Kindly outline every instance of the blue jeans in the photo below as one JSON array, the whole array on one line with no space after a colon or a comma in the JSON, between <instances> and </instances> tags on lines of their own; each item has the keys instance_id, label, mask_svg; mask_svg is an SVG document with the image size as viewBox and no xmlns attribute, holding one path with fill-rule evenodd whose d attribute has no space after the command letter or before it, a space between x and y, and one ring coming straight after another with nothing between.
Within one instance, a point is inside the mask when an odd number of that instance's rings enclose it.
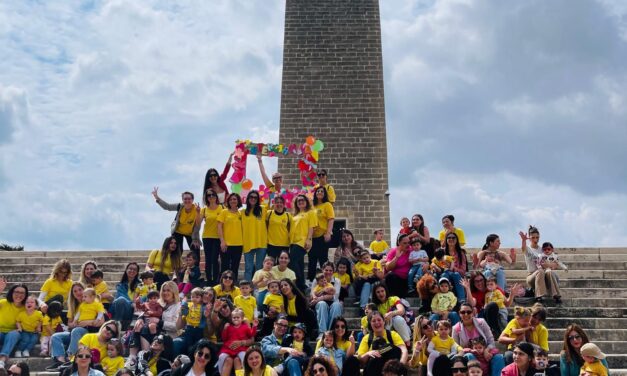
<instances>
[{"instance_id":1,"label":"blue jeans","mask_svg":"<svg viewBox=\"0 0 627 376\"><path fill-rule=\"evenodd\" d=\"M245 263L245 267L244 280L251 282L255 271L263 268L263 259L265 258L266 252L266 248L258 248L250 250L248 253L244 253Z\"/></svg>"},{"instance_id":2,"label":"blue jeans","mask_svg":"<svg viewBox=\"0 0 627 376\"><path fill-rule=\"evenodd\" d=\"M333 319L342 315L342 304L337 301L333 302L330 306L326 301L321 301L316 304L315 309L320 333L325 331L330 330L330 326Z\"/></svg>"},{"instance_id":3,"label":"blue jeans","mask_svg":"<svg viewBox=\"0 0 627 376\"><path fill-rule=\"evenodd\" d=\"M39 334L35 332L28 332L22 331L20 335L20 340L16 348L20 351L28 350L29 352L33 349L39 338Z\"/></svg>"},{"instance_id":4,"label":"blue jeans","mask_svg":"<svg viewBox=\"0 0 627 376\"><path fill-rule=\"evenodd\" d=\"M452 283L454 290L456 296L458 301L461 302L466 300L466 293L464 288L461 284L462 277L460 273L447 270L442 273L442 277L446 277Z\"/></svg>"},{"instance_id":5,"label":"blue jeans","mask_svg":"<svg viewBox=\"0 0 627 376\"><path fill-rule=\"evenodd\" d=\"M452 311L448 313L448 320L450 321L453 326L460 321L459 313ZM434 323L433 327L436 328L436 327L435 323L441 319L439 318L441 318L439 314L432 314L429 319Z\"/></svg>"},{"instance_id":6,"label":"blue jeans","mask_svg":"<svg viewBox=\"0 0 627 376\"><path fill-rule=\"evenodd\" d=\"M268 292L268 291L267 287L266 289L257 293L257 308L260 313L262 310L263 302Z\"/></svg>"},{"instance_id":7,"label":"blue jeans","mask_svg":"<svg viewBox=\"0 0 627 376\"><path fill-rule=\"evenodd\" d=\"M484 270L484 272L483 273L486 279L490 277L495 277L496 279L497 284L501 289L505 290L506 286L506 279L504 270L501 266L500 268L498 268L495 274L488 270Z\"/></svg>"},{"instance_id":8,"label":"blue jeans","mask_svg":"<svg viewBox=\"0 0 627 376\"><path fill-rule=\"evenodd\" d=\"M204 328L196 327L186 326L185 331L181 336L174 339L173 344L174 355L181 355L179 354L189 355L188 351L190 347L203 338Z\"/></svg>"},{"instance_id":9,"label":"blue jeans","mask_svg":"<svg viewBox=\"0 0 627 376\"><path fill-rule=\"evenodd\" d=\"M372 284L369 282L364 282L362 286L361 285L360 302L359 304L362 309L364 309L368 302L371 295Z\"/></svg>"},{"instance_id":10,"label":"blue jeans","mask_svg":"<svg viewBox=\"0 0 627 376\"><path fill-rule=\"evenodd\" d=\"M421 278L423 274L422 263L417 263L419 264L412 265L412 266L409 271L408 276L408 287L409 291L416 290L416 282Z\"/></svg>"},{"instance_id":11,"label":"blue jeans","mask_svg":"<svg viewBox=\"0 0 627 376\"><path fill-rule=\"evenodd\" d=\"M0 356L4 356L9 357L18 342L20 338L20 334L16 329L7 333L0 333L0 343L2 343L2 347L0 351Z\"/></svg>"},{"instance_id":12,"label":"blue jeans","mask_svg":"<svg viewBox=\"0 0 627 376\"><path fill-rule=\"evenodd\" d=\"M77 327L70 332L66 332L54 333L51 338L51 353L52 357L64 357L68 354L75 354L78 349L78 345L80 340L89 331L85 328ZM67 351L65 350L65 346L67 346Z\"/></svg>"},{"instance_id":13,"label":"blue jeans","mask_svg":"<svg viewBox=\"0 0 627 376\"><path fill-rule=\"evenodd\" d=\"M300 362L296 359L294 358L288 358L285 362L287 373L290 376L302 376L302 371Z\"/></svg>"},{"instance_id":14,"label":"blue jeans","mask_svg":"<svg viewBox=\"0 0 627 376\"><path fill-rule=\"evenodd\" d=\"M112 315L112 319L118 321L132 321L133 317L133 311L134 313L133 304L129 300L124 297L117 297L112 303L109 310Z\"/></svg>"},{"instance_id":15,"label":"blue jeans","mask_svg":"<svg viewBox=\"0 0 627 376\"><path fill-rule=\"evenodd\" d=\"M497 354L492 356L492 358L490 362L490 376L500 376L501 374L502 369L505 367L505 363L503 354ZM476 360L476 357L472 354L468 353L463 355L468 359L468 361L472 360Z\"/></svg>"}]
</instances>

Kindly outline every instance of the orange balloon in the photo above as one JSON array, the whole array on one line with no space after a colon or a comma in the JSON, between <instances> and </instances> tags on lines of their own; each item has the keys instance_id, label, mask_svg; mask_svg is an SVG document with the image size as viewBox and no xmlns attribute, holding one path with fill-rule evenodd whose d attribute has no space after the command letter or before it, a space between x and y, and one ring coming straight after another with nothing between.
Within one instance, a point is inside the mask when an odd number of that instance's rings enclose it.
<instances>
[{"instance_id":1,"label":"orange balloon","mask_svg":"<svg viewBox=\"0 0 627 376\"><path fill-rule=\"evenodd\" d=\"M308 145L312 145L314 144L316 140L315 141L315 137L311 136L309 136L306 138L306 142Z\"/></svg>"},{"instance_id":2,"label":"orange balloon","mask_svg":"<svg viewBox=\"0 0 627 376\"><path fill-rule=\"evenodd\" d=\"M250 190L252 188L253 184L253 183L250 179L246 179L242 181L241 185L244 190Z\"/></svg>"}]
</instances>

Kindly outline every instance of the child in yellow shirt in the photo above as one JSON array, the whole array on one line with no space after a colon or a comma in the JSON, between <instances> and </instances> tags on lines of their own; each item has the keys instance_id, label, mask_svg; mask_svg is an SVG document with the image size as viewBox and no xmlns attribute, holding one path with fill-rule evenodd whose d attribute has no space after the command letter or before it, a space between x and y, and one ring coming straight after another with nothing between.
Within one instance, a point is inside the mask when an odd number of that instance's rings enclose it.
<instances>
[{"instance_id":1,"label":"child in yellow shirt","mask_svg":"<svg viewBox=\"0 0 627 376\"><path fill-rule=\"evenodd\" d=\"M359 306L364 309L371 294L372 284L384 278L383 269L379 260L372 260L370 253L366 251L362 251L359 255L359 262L356 263L354 268L355 286L356 293L360 296Z\"/></svg>"},{"instance_id":2,"label":"child in yellow shirt","mask_svg":"<svg viewBox=\"0 0 627 376\"><path fill-rule=\"evenodd\" d=\"M43 316L42 312L37 309L38 305L37 298L31 295L25 300L25 310L17 314L16 321L17 329L20 334L20 339L16 346L17 348L14 356L17 358L30 356L30 352L36 344L42 329Z\"/></svg>"},{"instance_id":3,"label":"child in yellow shirt","mask_svg":"<svg viewBox=\"0 0 627 376\"><path fill-rule=\"evenodd\" d=\"M324 296L330 295L328 290L334 288L333 284L329 283L323 273L316 274L316 285L311 291L311 305L314 306L320 301L324 300Z\"/></svg>"},{"instance_id":4,"label":"child in yellow shirt","mask_svg":"<svg viewBox=\"0 0 627 376\"><path fill-rule=\"evenodd\" d=\"M463 350L450 335L451 323L446 320L440 320L437 324L437 330L438 334L432 338L428 346L429 357L427 362L428 376L433 376L432 371L434 360L441 355L446 355L448 356L456 354Z\"/></svg>"},{"instance_id":5,"label":"child in yellow shirt","mask_svg":"<svg viewBox=\"0 0 627 376\"><path fill-rule=\"evenodd\" d=\"M285 313L285 310L283 297L280 292L280 282L276 280L273 280L268 283L268 292L264 299L263 306L263 310L268 316L274 317L280 313Z\"/></svg>"},{"instance_id":6,"label":"child in yellow shirt","mask_svg":"<svg viewBox=\"0 0 627 376\"><path fill-rule=\"evenodd\" d=\"M506 299L504 295L497 287L496 278L492 276L487 278L486 287L487 291L484 300L484 305L492 302L496 303L499 309L499 320L503 329L507 325L508 311L505 305Z\"/></svg>"},{"instance_id":7,"label":"child in yellow shirt","mask_svg":"<svg viewBox=\"0 0 627 376\"><path fill-rule=\"evenodd\" d=\"M244 316L246 320L250 323L258 316L257 312L257 308L256 299L251 295L252 291L252 286L251 282L245 280L241 280L239 284L240 291L240 295L236 296L234 300L234 305L239 308L244 312Z\"/></svg>"},{"instance_id":8,"label":"child in yellow shirt","mask_svg":"<svg viewBox=\"0 0 627 376\"><path fill-rule=\"evenodd\" d=\"M452 256L446 255L446 251L442 248L440 248L435 251L434 256L431 263L431 268L434 274L438 277L445 271L451 269L454 260Z\"/></svg>"},{"instance_id":9,"label":"child in yellow shirt","mask_svg":"<svg viewBox=\"0 0 627 376\"><path fill-rule=\"evenodd\" d=\"M585 360L584 365L581 367L580 376L608 376L608 371L600 360L606 358L606 355L594 344L589 342L589 343L583 345L580 350L582 358Z\"/></svg>"},{"instance_id":10,"label":"child in yellow shirt","mask_svg":"<svg viewBox=\"0 0 627 376\"><path fill-rule=\"evenodd\" d=\"M103 369L106 376L114 376L119 369L124 368L124 359L121 355L123 352L123 347L121 341L116 340L111 342L107 346L107 356L101 359L101 365Z\"/></svg>"},{"instance_id":11,"label":"child in yellow shirt","mask_svg":"<svg viewBox=\"0 0 627 376\"><path fill-rule=\"evenodd\" d=\"M136 296L139 296L142 302L146 301L147 297L149 291L157 291L157 287L154 281L154 273L151 271L145 271L140 274L140 279L142 282L137 286L136 291Z\"/></svg>"},{"instance_id":12,"label":"child in yellow shirt","mask_svg":"<svg viewBox=\"0 0 627 376\"><path fill-rule=\"evenodd\" d=\"M111 303L113 299L113 295L111 294L107 285L104 279L104 273L100 270L96 270L91 276L92 285L94 289L105 309L108 310Z\"/></svg>"},{"instance_id":13,"label":"child in yellow shirt","mask_svg":"<svg viewBox=\"0 0 627 376\"><path fill-rule=\"evenodd\" d=\"M94 333L99 332L99 327L93 326L93 321L103 318L106 311L101 302L97 300L97 296L95 290L92 288L88 288L83 291L83 301L79 306L73 320L74 322L74 326L86 326L89 332Z\"/></svg>"},{"instance_id":14,"label":"child in yellow shirt","mask_svg":"<svg viewBox=\"0 0 627 376\"><path fill-rule=\"evenodd\" d=\"M373 252L372 257L378 260L382 259L386 254L388 249L390 248L387 242L383 239L384 233L384 229L378 229L374 231L375 239L370 244L369 248Z\"/></svg>"},{"instance_id":15,"label":"child in yellow shirt","mask_svg":"<svg viewBox=\"0 0 627 376\"><path fill-rule=\"evenodd\" d=\"M339 300L343 302L345 298L349 296L349 289L352 282L353 282L350 262L345 258L343 258L338 261L337 266L337 272L335 272L333 276L340 281L341 288L339 296Z\"/></svg>"},{"instance_id":16,"label":"child in yellow shirt","mask_svg":"<svg viewBox=\"0 0 627 376\"><path fill-rule=\"evenodd\" d=\"M43 317L42 324L42 330L40 340L40 356L47 356L49 349L51 336L56 332L59 325L62 325L62 319L61 314L63 310L63 305L57 301L53 301L48 304L48 308L46 313Z\"/></svg>"}]
</instances>

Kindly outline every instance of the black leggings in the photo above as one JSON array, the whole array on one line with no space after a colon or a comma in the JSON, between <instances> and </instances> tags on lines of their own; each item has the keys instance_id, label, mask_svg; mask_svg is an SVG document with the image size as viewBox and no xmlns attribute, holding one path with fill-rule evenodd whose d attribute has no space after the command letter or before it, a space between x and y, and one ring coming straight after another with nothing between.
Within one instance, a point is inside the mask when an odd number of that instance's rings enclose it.
<instances>
[{"instance_id":1,"label":"black leggings","mask_svg":"<svg viewBox=\"0 0 627 376\"><path fill-rule=\"evenodd\" d=\"M243 246L227 246L226 252L220 254L221 260L221 271L222 273L227 270L231 270L233 272L234 280L235 284L238 280L238 274L243 248Z\"/></svg>"},{"instance_id":2,"label":"black leggings","mask_svg":"<svg viewBox=\"0 0 627 376\"><path fill-rule=\"evenodd\" d=\"M199 265L200 261L200 249L198 246L194 246L192 243L192 237L189 235L184 235L177 232L176 231L173 235L173 236L176 240L181 250L183 250L183 239L184 237L187 242L188 246L190 249L195 255L197 260L196 265Z\"/></svg>"},{"instance_id":3,"label":"black leggings","mask_svg":"<svg viewBox=\"0 0 627 376\"><path fill-rule=\"evenodd\" d=\"M328 261L328 252L329 248L323 236L313 238L312 243L312 247L308 253L308 259L309 257L307 280L313 281L315 278L318 265L322 270L322 265Z\"/></svg>"},{"instance_id":4,"label":"black leggings","mask_svg":"<svg viewBox=\"0 0 627 376\"><path fill-rule=\"evenodd\" d=\"M220 248L220 240L213 238L202 238L203 243L205 258L205 272L207 284L209 286L213 286L219 283L220 275L220 266L219 262Z\"/></svg>"}]
</instances>

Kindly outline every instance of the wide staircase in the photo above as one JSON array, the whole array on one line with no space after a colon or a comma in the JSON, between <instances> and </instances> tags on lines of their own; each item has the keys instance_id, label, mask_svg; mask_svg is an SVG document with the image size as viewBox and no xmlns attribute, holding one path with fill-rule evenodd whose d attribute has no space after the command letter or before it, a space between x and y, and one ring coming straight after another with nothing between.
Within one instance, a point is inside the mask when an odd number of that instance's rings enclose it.
<instances>
[{"instance_id":1,"label":"wide staircase","mask_svg":"<svg viewBox=\"0 0 627 376\"><path fill-rule=\"evenodd\" d=\"M557 358L562 346L565 327L571 323L576 323L583 327L591 340L597 344L607 355L612 375L627 375L627 276L625 272L627 264L627 248L562 248L555 250L569 267L569 271L558 271L563 294L563 304L557 305L551 301L545 302L549 313L546 325L549 329L550 350L553 360ZM4 276L10 285L17 282L24 282L28 287L30 292L38 295L40 287L49 276L54 263L61 258L66 258L71 262L74 279L78 278L80 267L85 261L94 260L105 275L105 280L113 291L120 278L125 266L130 261L138 262L143 269L149 251L32 252L25 252L0 252L0 276ZM507 269L508 284L516 282L524 283L526 273L523 256L518 253L518 262L512 267ZM35 374L48 374L43 369L52 362L48 359L38 357L39 345L37 345L30 358L26 359ZM357 306L352 304L353 300L349 299L345 303L345 315L348 319L349 325L355 331L359 330L359 315ZM419 304L418 298L410 298L409 301L417 312ZM241 265L240 274L244 273ZM469 249L469 253L477 251Z\"/></svg>"}]
</instances>

